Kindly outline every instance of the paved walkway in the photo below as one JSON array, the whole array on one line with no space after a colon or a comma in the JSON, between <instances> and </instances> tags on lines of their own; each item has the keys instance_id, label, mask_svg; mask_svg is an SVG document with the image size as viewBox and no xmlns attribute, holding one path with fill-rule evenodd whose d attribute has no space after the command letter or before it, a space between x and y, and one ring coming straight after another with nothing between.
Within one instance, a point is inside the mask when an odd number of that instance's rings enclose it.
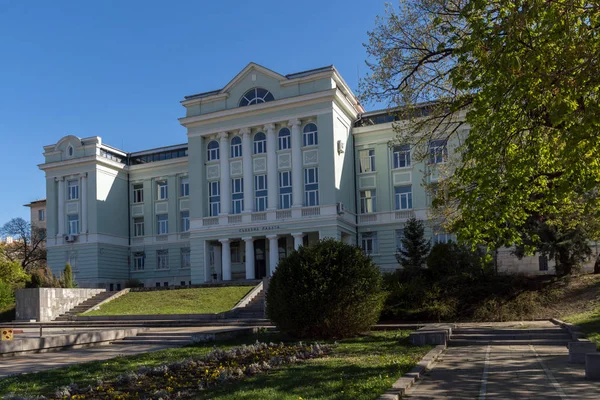
<instances>
[{"instance_id":1,"label":"paved walkway","mask_svg":"<svg viewBox=\"0 0 600 400\"><path fill-rule=\"evenodd\" d=\"M483 399L487 398L502 399L600 399L600 382L586 381L584 377L584 365L568 364L568 351L565 346L466 346L464 347L450 347L433 368L424 378L408 391L406 398L415 399Z\"/></svg>"},{"instance_id":2,"label":"paved walkway","mask_svg":"<svg viewBox=\"0 0 600 400\"><path fill-rule=\"evenodd\" d=\"M105 345L80 349L72 349L53 352L25 354L21 356L0 357L0 378L16 374L37 372L91 361L106 360L120 356L126 356L155 351L170 347L168 344L154 345L142 345L136 344L128 345L121 344L117 345ZM211 327L153 328L149 332L162 332L185 333L206 332L236 327L222 326L213 326Z\"/></svg>"}]
</instances>

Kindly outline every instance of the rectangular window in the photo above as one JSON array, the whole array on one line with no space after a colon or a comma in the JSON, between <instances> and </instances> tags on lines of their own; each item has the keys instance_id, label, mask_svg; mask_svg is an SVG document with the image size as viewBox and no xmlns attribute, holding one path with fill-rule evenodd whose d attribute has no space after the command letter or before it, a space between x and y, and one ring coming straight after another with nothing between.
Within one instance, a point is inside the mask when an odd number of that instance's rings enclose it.
<instances>
[{"instance_id":1,"label":"rectangular window","mask_svg":"<svg viewBox=\"0 0 600 400\"><path fill-rule=\"evenodd\" d=\"M79 199L79 181L77 180L71 180L69 181L68 182L68 200L75 200Z\"/></svg>"},{"instance_id":2,"label":"rectangular window","mask_svg":"<svg viewBox=\"0 0 600 400\"><path fill-rule=\"evenodd\" d=\"M547 256L543 255L540 255L539 258L539 271L548 271L548 260Z\"/></svg>"},{"instance_id":3,"label":"rectangular window","mask_svg":"<svg viewBox=\"0 0 600 400\"><path fill-rule=\"evenodd\" d=\"M400 229L395 231L396 245L396 252L399 252L400 250L404 250L403 243L402 245L402 240L404 237L404 230L402 229Z\"/></svg>"},{"instance_id":4,"label":"rectangular window","mask_svg":"<svg viewBox=\"0 0 600 400\"><path fill-rule=\"evenodd\" d=\"M360 170L361 173L371 172L375 172L375 152L372 148L368 150L359 150Z\"/></svg>"},{"instance_id":5,"label":"rectangular window","mask_svg":"<svg viewBox=\"0 0 600 400\"><path fill-rule=\"evenodd\" d=\"M144 270L145 264L145 253L143 252L136 252L134 253L133 262L133 270L136 271L140 271Z\"/></svg>"},{"instance_id":6,"label":"rectangular window","mask_svg":"<svg viewBox=\"0 0 600 400\"><path fill-rule=\"evenodd\" d=\"M279 173L279 209L287 209L291 208L292 202L292 192L291 171L284 171Z\"/></svg>"},{"instance_id":7,"label":"rectangular window","mask_svg":"<svg viewBox=\"0 0 600 400\"><path fill-rule=\"evenodd\" d=\"M361 213L371 213L376 212L376 190L365 190L360 192L360 201Z\"/></svg>"},{"instance_id":8,"label":"rectangular window","mask_svg":"<svg viewBox=\"0 0 600 400\"><path fill-rule=\"evenodd\" d=\"M157 184L157 199L160 200L166 200L168 197L168 189L167 182L165 181L158 181Z\"/></svg>"},{"instance_id":9,"label":"rectangular window","mask_svg":"<svg viewBox=\"0 0 600 400\"><path fill-rule=\"evenodd\" d=\"M69 235L77 235L79 232L79 222L78 215L69 215L68 218L68 229Z\"/></svg>"},{"instance_id":10,"label":"rectangular window","mask_svg":"<svg viewBox=\"0 0 600 400\"><path fill-rule=\"evenodd\" d=\"M144 236L144 218L142 217L137 217L133 219L134 235L135 237Z\"/></svg>"},{"instance_id":11,"label":"rectangular window","mask_svg":"<svg viewBox=\"0 0 600 400\"><path fill-rule=\"evenodd\" d=\"M139 183L141 184L134 184L133 187L133 203L143 203L144 199L143 194L143 184Z\"/></svg>"},{"instance_id":12,"label":"rectangular window","mask_svg":"<svg viewBox=\"0 0 600 400\"><path fill-rule=\"evenodd\" d=\"M231 180L231 184L232 190L231 188L232 198L232 214L240 214L242 211L244 206L243 201L243 178L234 178Z\"/></svg>"},{"instance_id":13,"label":"rectangular window","mask_svg":"<svg viewBox=\"0 0 600 400\"><path fill-rule=\"evenodd\" d=\"M239 242L235 243L232 243L230 249L231 263L240 263L242 262L241 257L241 253L240 249Z\"/></svg>"},{"instance_id":14,"label":"rectangular window","mask_svg":"<svg viewBox=\"0 0 600 400\"><path fill-rule=\"evenodd\" d=\"M185 177L184 177L180 179L180 195L181 197L185 197L189 196L189 178Z\"/></svg>"},{"instance_id":15,"label":"rectangular window","mask_svg":"<svg viewBox=\"0 0 600 400\"><path fill-rule=\"evenodd\" d=\"M191 266L191 254L189 246L188 248L181 248L181 268L190 268ZM184 283L183 282L182 286L186 284Z\"/></svg>"},{"instance_id":16,"label":"rectangular window","mask_svg":"<svg viewBox=\"0 0 600 400\"><path fill-rule=\"evenodd\" d=\"M393 151L393 168L396 169L401 168L410 167L411 163L410 152L410 145L404 145L400 146L394 146Z\"/></svg>"},{"instance_id":17,"label":"rectangular window","mask_svg":"<svg viewBox=\"0 0 600 400\"><path fill-rule=\"evenodd\" d=\"M412 185L406 186L399 186L395 187L395 209L398 210L412 209Z\"/></svg>"},{"instance_id":18,"label":"rectangular window","mask_svg":"<svg viewBox=\"0 0 600 400\"><path fill-rule=\"evenodd\" d=\"M189 232L190 228L190 218L189 211L187 210L181 212L181 231L184 232Z\"/></svg>"},{"instance_id":19,"label":"rectangular window","mask_svg":"<svg viewBox=\"0 0 600 400\"><path fill-rule=\"evenodd\" d=\"M361 234L361 246L363 250L366 254L375 254L377 251L377 233L375 232L366 232Z\"/></svg>"},{"instance_id":20,"label":"rectangular window","mask_svg":"<svg viewBox=\"0 0 600 400\"><path fill-rule=\"evenodd\" d=\"M160 235L168 234L168 214L164 214L160 215L157 215L157 234Z\"/></svg>"},{"instance_id":21,"label":"rectangular window","mask_svg":"<svg viewBox=\"0 0 600 400\"><path fill-rule=\"evenodd\" d=\"M252 154L259 154L266 153L266 139L263 133L261 137L265 139L258 139L259 132L255 136L253 143L253 147L254 153Z\"/></svg>"},{"instance_id":22,"label":"rectangular window","mask_svg":"<svg viewBox=\"0 0 600 400\"><path fill-rule=\"evenodd\" d=\"M319 205L319 199L318 176L318 168L314 167L312 168L307 168L304 170L305 192L305 206L315 206Z\"/></svg>"},{"instance_id":23,"label":"rectangular window","mask_svg":"<svg viewBox=\"0 0 600 400\"><path fill-rule=\"evenodd\" d=\"M440 226L434 226L433 229L433 243L448 243L451 239L451 235L445 232L445 230Z\"/></svg>"},{"instance_id":24,"label":"rectangular window","mask_svg":"<svg viewBox=\"0 0 600 400\"><path fill-rule=\"evenodd\" d=\"M232 138L231 145L231 158L237 158L242 157L242 144L241 139L240 141L238 136L238 138L235 142Z\"/></svg>"},{"instance_id":25,"label":"rectangular window","mask_svg":"<svg viewBox=\"0 0 600 400\"><path fill-rule=\"evenodd\" d=\"M446 162L448 157L447 142L446 140L433 140L429 142L429 160L430 164L437 164Z\"/></svg>"},{"instance_id":26,"label":"rectangular window","mask_svg":"<svg viewBox=\"0 0 600 400\"><path fill-rule=\"evenodd\" d=\"M40 221L44 221L45 219L45 210L43 209L39 210L38 211L38 220Z\"/></svg>"},{"instance_id":27,"label":"rectangular window","mask_svg":"<svg viewBox=\"0 0 600 400\"><path fill-rule=\"evenodd\" d=\"M280 133L278 138L279 144L279 150L286 150L291 148L290 142L290 138L289 129L287 135L283 135Z\"/></svg>"},{"instance_id":28,"label":"rectangular window","mask_svg":"<svg viewBox=\"0 0 600 400\"><path fill-rule=\"evenodd\" d=\"M168 260L168 250L157 250L157 269L168 269L169 265Z\"/></svg>"},{"instance_id":29,"label":"rectangular window","mask_svg":"<svg viewBox=\"0 0 600 400\"><path fill-rule=\"evenodd\" d=\"M219 215L220 211L220 182L218 181L208 182L209 188L209 215L214 217Z\"/></svg>"},{"instance_id":30,"label":"rectangular window","mask_svg":"<svg viewBox=\"0 0 600 400\"><path fill-rule=\"evenodd\" d=\"M257 175L253 178L255 178L255 203L256 211L264 211L268 208L267 199L267 175Z\"/></svg>"}]
</instances>

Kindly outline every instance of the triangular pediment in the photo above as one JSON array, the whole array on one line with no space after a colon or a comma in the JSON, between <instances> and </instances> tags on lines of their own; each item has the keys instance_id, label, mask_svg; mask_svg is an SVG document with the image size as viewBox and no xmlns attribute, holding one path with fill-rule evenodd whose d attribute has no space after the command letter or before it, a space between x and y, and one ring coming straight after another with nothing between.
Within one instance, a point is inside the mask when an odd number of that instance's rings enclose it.
<instances>
[{"instance_id":1,"label":"triangular pediment","mask_svg":"<svg viewBox=\"0 0 600 400\"><path fill-rule=\"evenodd\" d=\"M256 63L251 62L243 69L222 89L220 90L220 94L229 92L231 89L239 83L247 76L253 72L259 73L276 80L281 81L287 79L286 77Z\"/></svg>"}]
</instances>

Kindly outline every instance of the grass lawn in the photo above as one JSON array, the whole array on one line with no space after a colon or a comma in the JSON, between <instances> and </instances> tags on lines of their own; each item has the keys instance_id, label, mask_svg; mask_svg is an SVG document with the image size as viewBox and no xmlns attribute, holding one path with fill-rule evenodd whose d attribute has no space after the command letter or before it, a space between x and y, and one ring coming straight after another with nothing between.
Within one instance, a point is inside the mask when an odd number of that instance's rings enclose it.
<instances>
[{"instance_id":1,"label":"grass lawn","mask_svg":"<svg viewBox=\"0 0 600 400\"><path fill-rule=\"evenodd\" d=\"M600 350L600 277L595 275L587 279L595 279L589 289L589 293L587 297L586 307L580 307L580 309L586 310L582 312L573 312L563 316L563 320L577 325L582 328L588 339L595 342Z\"/></svg>"},{"instance_id":2,"label":"grass lawn","mask_svg":"<svg viewBox=\"0 0 600 400\"><path fill-rule=\"evenodd\" d=\"M393 331L389 332L374 332L358 338L340 341L332 356L310 360L306 362L281 367L270 372L200 392L194 397L200 399L306 399L375 399L388 388L394 381L413 367L430 348L409 346L408 331ZM80 387L94 383L98 378L106 381L130 370L136 371L142 365L153 366L168 362L201 356L212 350L213 343L166 350L135 356L118 358L104 362L91 362L45 372L21 375L0 380L0 396L12 392L18 394L52 394L57 387L77 383ZM252 343L256 340L278 342L286 339L272 332L216 343L219 348L228 348L236 345Z\"/></svg>"},{"instance_id":3,"label":"grass lawn","mask_svg":"<svg viewBox=\"0 0 600 400\"><path fill-rule=\"evenodd\" d=\"M171 290L140 292L130 292L102 306L99 310L88 312L84 316L129 315L170 314L178 314L221 313L229 310L253 288L252 286L232 286L228 287L215 287Z\"/></svg>"}]
</instances>

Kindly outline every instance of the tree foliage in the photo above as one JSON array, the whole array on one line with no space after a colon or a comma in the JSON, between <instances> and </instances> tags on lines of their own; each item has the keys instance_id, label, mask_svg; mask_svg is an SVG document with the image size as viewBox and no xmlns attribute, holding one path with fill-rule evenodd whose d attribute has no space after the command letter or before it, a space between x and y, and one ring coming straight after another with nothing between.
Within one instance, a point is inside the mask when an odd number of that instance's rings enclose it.
<instances>
[{"instance_id":1,"label":"tree foliage","mask_svg":"<svg viewBox=\"0 0 600 400\"><path fill-rule=\"evenodd\" d=\"M399 140L424 145L431 139L448 138L458 143L458 157L452 176L440 182L438 192L434 205L438 216L444 218L446 227L455 233L460 241L486 245L492 248L519 244L529 253L536 249L541 239L531 228L530 221L535 218L562 235L577 231L585 233L596 240L599 236L600 197L597 192L600 181L600 8L594 0L401 0L398 7L388 6L385 17L379 18L366 46L370 59L370 73L362 83L361 92L366 101L386 102L405 122L396 126ZM460 134L468 128L468 135Z\"/></svg>"},{"instance_id":2,"label":"tree foliage","mask_svg":"<svg viewBox=\"0 0 600 400\"><path fill-rule=\"evenodd\" d=\"M403 268L422 267L426 262L430 250L431 244L430 240L425 240L425 228L423 222L413 217L406 222L403 232L403 236L401 240L402 247L398 251L396 255L397 260L401 264Z\"/></svg>"},{"instance_id":3,"label":"tree foliage","mask_svg":"<svg viewBox=\"0 0 600 400\"><path fill-rule=\"evenodd\" d=\"M76 287L74 285L72 268L70 263L66 263L66 265L63 274L63 287L66 288L72 288Z\"/></svg>"},{"instance_id":4,"label":"tree foliage","mask_svg":"<svg viewBox=\"0 0 600 400\"><path fill-rule=\"evenodd\" d=\"M9 260L19 262L24 270L30 272L45 265L46 257L46 250L44 246L45 236L45 230L32 225L28 222L21 218L14 218L0 227L0 235L5 236L11 236L14 241L10 244L6 244L3 248L2 254Z\"/></svg>"}]
</instances>

